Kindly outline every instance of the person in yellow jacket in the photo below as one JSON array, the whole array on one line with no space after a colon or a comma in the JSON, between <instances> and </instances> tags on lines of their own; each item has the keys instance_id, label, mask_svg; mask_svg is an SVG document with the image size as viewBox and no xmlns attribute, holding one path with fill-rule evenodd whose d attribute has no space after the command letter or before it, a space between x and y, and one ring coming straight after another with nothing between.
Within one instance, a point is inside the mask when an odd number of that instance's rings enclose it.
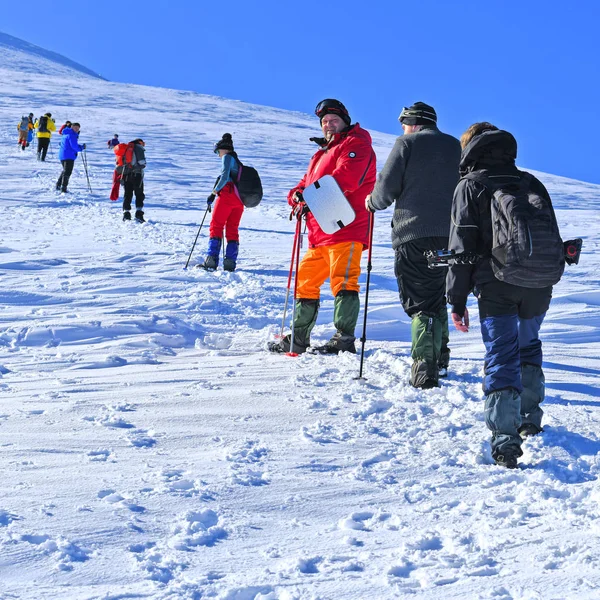
<instances>
[{"instance_id":1,"label":"person in yellow jacket","mask_svg":"<svg viewBox=\"0 0 600 600\"><path fill-rule=\"evenodd\" d=\"M47 113L35 121L35 129L37 129L37 135L38 143L37 156L38 160L45 161L46 156L50 142L52 132L56 131L55 121L50 117L52 117L51 113Z\"/></svg>"},{"instance_id":2,"label":"person in yellow jacket","mask_svg":"<svg viewBox=\"0 0 600 600\"><path fill-rule=\"evenodd\" d=\"M24 150L29 145L28 138L30 129L31 131L34 127L33 120L33 113L30 113L29 116L23 116L21 120L17 125L17 130L19 134L18 144L24 152Z\"/></svg>"}]
</instances>

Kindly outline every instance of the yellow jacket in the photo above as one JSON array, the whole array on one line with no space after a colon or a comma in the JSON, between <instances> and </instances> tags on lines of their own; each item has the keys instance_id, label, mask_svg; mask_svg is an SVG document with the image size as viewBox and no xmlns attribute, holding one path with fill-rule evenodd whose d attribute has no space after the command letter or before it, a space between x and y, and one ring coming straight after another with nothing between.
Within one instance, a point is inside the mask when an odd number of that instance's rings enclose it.
<instances>
[{"instance_id":1,"label":"yellow jacket","mask_svg":"<svg viewBox=\"0 0 600 600\"><path fill-rule=\"evenodd\" d=\"M55 121L51 118L48 118L47 125L48 132L41 132L38 130L35 137L42 138L50 138L52 133L52 132L56 131ZM34 127L37 129L39 128L39 117L35 123Z\"/></svg>"}]
</instances>

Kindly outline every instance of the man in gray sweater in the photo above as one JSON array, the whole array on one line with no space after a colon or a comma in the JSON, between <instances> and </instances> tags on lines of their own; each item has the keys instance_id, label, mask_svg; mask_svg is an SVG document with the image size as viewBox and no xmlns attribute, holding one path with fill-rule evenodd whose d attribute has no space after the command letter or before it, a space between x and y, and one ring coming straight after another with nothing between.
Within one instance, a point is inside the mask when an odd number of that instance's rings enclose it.
<instances>
[{"instance_id":1,"label":"man in gray sweater","mask_svg":"<svg viewBox=\"0 0 600 600\"><path fill-rule=\"evenodd\" d=\"M420 101L408 108L404 107L399 117L404 135L398 138L378 178L372 194L365 200L369 211L383 210L395 203L392 225L392 244L395 251L395 269L401 301L405 311L412 319L412 344L411 355L413 359L410 382L414 387L425 389L439 386L439 377L446 375L449 361L448 336L448 319L445 294L445 269L429 269L424 253L429 250L447 249L453 193L459 178L460 144L457 139L437 129L437 116L434 108Z\"/></svg>"}]
</instances>

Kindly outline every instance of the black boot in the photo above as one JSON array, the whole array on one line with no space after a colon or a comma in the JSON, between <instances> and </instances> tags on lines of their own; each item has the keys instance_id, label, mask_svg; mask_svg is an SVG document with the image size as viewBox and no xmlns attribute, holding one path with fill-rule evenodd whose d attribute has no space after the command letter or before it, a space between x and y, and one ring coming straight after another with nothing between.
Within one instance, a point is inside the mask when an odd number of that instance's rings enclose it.
<instances>
[{"instance_id":1,"label":"black boot","mask_svg":"<svg viewBox=\"0 0 600 600\"><path fill-rule=\"evenodd\" d=\"M131 221L131 215L129 211L124 211L123 214L123 221Z\"/></svg>"},{"instance_id":2,"label":"black boot","mask_svg":"<svg viewBox=\"0 0 600 600\"><path fill-rule=\"evenodd\" d=\"M141 209L137 209L135 213L135 220L140 223L144 223L145 221L144 217L144 213Z\"/></svg>"}]
</instances>

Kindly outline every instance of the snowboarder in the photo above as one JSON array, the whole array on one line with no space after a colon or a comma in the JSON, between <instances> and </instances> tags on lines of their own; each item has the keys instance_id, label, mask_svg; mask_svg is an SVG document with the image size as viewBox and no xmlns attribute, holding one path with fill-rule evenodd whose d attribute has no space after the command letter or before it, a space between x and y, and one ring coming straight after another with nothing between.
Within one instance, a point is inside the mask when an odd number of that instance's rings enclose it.
<instances>
[{"instance_id":1,"label":"snowboarder","mask_svg":"<svg viewBox=\"0 0 600 600\"><path fill-rule=\"evenodd\" d=\"M325 99L316 106L315 113L319 119L324 138L310 138L320 147L310 161L307 172L299 183L288 193L288 201L295 211L304 211L302 191L324 175L333 175L356 214L355 221L332 234L325 234L309 211L306 215L309 247L298 268L297 296L294 325L294 341L290 344L290 334L279 342L269 344L269 351L285 353L291 350L296 353L304 353L310 345L310 334L316 322L320 301L320 288L329 277L334 300L334 325L337 331L325 345L314 348L315 353L336 354L343 351L355 353L355 328L360 308L358 279L360 274L361 253L368 246L369 214L365 207L365 198L372 190L376 180L376 156L373 148L370 134L357 123L351 126L351 118L345 106L337 99Z\"/></svg>"},{"instance_id":2,"label":"snowboarder","mask_svg":"<svg viewBox=\"0 0 600 600\"><path fill-rule=\"evenodd\" d=\"M410 379L411 386L423 389L440 386L438 378L447 375L450 352L448 346L448 318L445 295L445 269L429 269L424 251L446 248L448 243L452 197L459 178L460 142L455 138L437 129L437 116L433 107L418 101L410 107L403 109L399 118L404 134L398 138L379 176L372 195L367 198L367 208L372 211L384 209L395 203L392 225L392 245L395 251L395 270L401 302L406 313L411 319L412 346L411 351L413 362Z\"/></svg>"},{"instance_id":3,"label":"snowboarder","mask_svg":"<svg viewBox=\"0 0 600 600\"><path fill-rule=\"evenodd\" d=\"M458 331L467 332L469 327L469 314L465 303L472 290L478 300L481 333L485 347L483 389L485 396L485 421L492 434L492 456L497 464L509 468L516 468L518 459L522 454L521 445L524 438L541 432L542 408L545 382L542 367L542 347L539 331L551 301L552 288L533 271L527 284L540 287L523 287L500 280L496 275L497 264L492 256L493 236L497 236L498 222L492 222L492 202L496 202L494 191L509 186L519 188L523 181L529 182L527 194L536 196L540 206L544 204L548 207L549 221L556 223L549 193L540 181L516 168L517 144L513 136L489 123L481 122L470 126L461 137L462 155L460 165L461 178L454 193L449 248L457 253L476 253L480 257L475 264L451 264L447 277L447 295L453 322ZM548 239L541 246L541 263L547 263L553 255L558 280L564 268L564 253L556 224L554 245ZM532 243L526 246L530 257L537 246ZM540 274L545 270L538 268Z\"/></svg>"},{"instance_id":4,"label":"snowboarder","mask_svg":"<svg viewBox=\"0 0 600 600\"><path fill-rule=\"evenodd\" d=\"M23 152L28 145L29 145L28 138L30 130L33 128L33 124L31 122L31 116L23 116L20 121L17 125L17 130L19 134L18 140L18 144Z\"/></svg>"},{"instance_id":5,"label":"snowboarder","mask_svg":"<svg viewBox=\"0 0 600 600\"><path fill-rule=\"evenodd\" d=\"M62 171L56 184L56 189L66 193L70 177L72 173L75 161L79 152L86 148L85 144L82 145L78 143L78 139L80 130L80 123L74 123L69 127L64 127L59 150L59 159L62 165Z\"/></svg>"},{"instance_id":6,"label":"snowboarder","mask_svg":"<svg viewBox=\"0 0 600 600\"><path fill-rule=\"evenodd\" d=\"M38 160L45 161L47 152L50 144L52 132L56 131L55 123L50 113L49 112L39 118L35 123L35 129L37 129L37 137L38 141L37 156Z\"/></svg>"},{"instance_id":7,"label":"snowboarder","mask_svg":"<svg viewBox=\"0 0 600 600\"><path fill-rule=\"evenodd\" d=\"M120 143L119 141L118 134L114 134L113 138L107 142L107 147L110 149L112 149Z\"/></svg>"},{"instance_id":8,"label":"snowboarder","mask_svg":"<svg viewBox=\"0 0 600 600\"><path fill-rule=\"evenodd\" d=\"M224 229L227 242L223 267L227 271L234 271L236 267L239 248L239 226L244 210L244 206L234 183L237 178L239 171L237 156L230 133L225 133L222 137L214 146L214 151L221 159L222 165L221 172L212 192L207 198L208 210L212 212L209 234L208 252L205 261L198 266L207 270L215 270L218 266ZM214 202L214 210L212 206Z\"/></svg>"},{"instance_id":9,"label":"snowboarder","mask_svg":"<svg viewBox=\"0 0 600 600\"><path fill-rule=\"evenodd\" d=\"M144 169L146 168L145 143L140 137L126 144L122 143L115 146L114 151L117 158L117 164L116 173L120 178L120 183L124 187L123 208L123 221L131 221L131 203L135 193L135 203L136 209L134 217L136 221L141 223L145 222L143 209L145 197L144 188Z\"/></svg>"}]
</instances>

